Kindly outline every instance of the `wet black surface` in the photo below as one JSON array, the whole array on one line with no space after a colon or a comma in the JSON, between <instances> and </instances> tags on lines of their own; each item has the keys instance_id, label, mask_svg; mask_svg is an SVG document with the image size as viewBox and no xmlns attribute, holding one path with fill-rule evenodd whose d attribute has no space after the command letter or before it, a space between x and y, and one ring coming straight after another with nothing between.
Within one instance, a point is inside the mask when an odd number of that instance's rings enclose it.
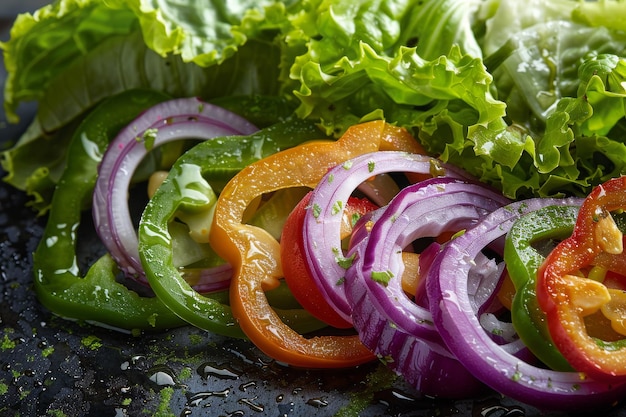
<instances>
[{"instance_id":1,"label":"wet black surface","mask_svg":"<svg viewBox=\"0 0 626 417\"><path fill-rule=\"evenodd\" d=\"M456 402L448 401L441 402L422 397L379 363L341 371L311 371L288 368L273 362L248 342L219 337L191 327L185 327L165 332L135 336L88 325L66 321L53 315L39 304L32 287L31 256L43 231L45 217L38 218L26 207L26 195L0 182L0 415L5 416L166 416L305 416L313 415L378 416L518 416L541 415L537 410L491 393L482 398ZM0 112L0 149L18 135L23 126L8 126ZM94 233L87 232L84 242L88 255L101 251ZM0 26L3 41L10 22L3 2ZM21 11L39 2L20 2ZM614 416L626 414L616 409Z\"/></svg>"}]
</instances>

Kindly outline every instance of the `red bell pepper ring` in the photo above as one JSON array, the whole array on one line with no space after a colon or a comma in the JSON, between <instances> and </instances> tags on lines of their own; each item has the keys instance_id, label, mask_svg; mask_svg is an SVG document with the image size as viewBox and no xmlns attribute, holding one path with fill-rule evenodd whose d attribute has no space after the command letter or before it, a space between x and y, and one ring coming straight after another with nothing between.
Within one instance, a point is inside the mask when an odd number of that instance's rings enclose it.
<instances>
[{"instance_id":1,"label":"red bell pepper ring","mask_svg":"<svg viewBox=\"0 0 626 417\"><path fill-rule=\"evenodd\" d=\"M584 201L580 209L572 235L558 244L546 258L537 273L537 296L540 307L545 312L549 331L554 343L574 369L594 379L601 379L626 377L626 336L626 301L626 294L621 288L609 288L609 279L602 282L595 277L593 271L601 270L610 273L626 271L626 256L623 251L623 234L618 228L610 212L626 209L626 175L608 181L596 187ZM595 334L585 321L600 314L604 315L612 330L604 329L603 335ZM624 289L626 279L619 283Z\"/></svg>"}]
</instances>

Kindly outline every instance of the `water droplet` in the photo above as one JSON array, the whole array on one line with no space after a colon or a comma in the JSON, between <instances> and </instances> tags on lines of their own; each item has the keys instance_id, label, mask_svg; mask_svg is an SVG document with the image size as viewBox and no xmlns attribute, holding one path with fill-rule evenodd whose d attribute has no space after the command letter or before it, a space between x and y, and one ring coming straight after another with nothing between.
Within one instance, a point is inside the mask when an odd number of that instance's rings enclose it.
<instances>
[{"instance_id":1,"label":"water droplet","mask_svg":"<svg viewBox=\"0 0 626 417\"><path fill-rule=\"evenodd\" d=\"M255 387L257 382L251 381L250 382L244 383L239 386L239 390L243 392L244 392L248 389L246 388Z\"/></svg>"},{"instance_id":2,"label":"water droplet","mask_svg":"<svg viewBox=\"0 0 626 417\"><path fill-rule=\"evenodd\" d=\"M197 371L201 376L203 378L207 378L211 375L216 376L220 378L227 379L238 379L241 375L241 373L232 369L227 366L222 366L212 363L203 363L198 367Z\"/></svg>"},{"instance_id":3,"label":"water droplet","mask_svg":"<svg viewBox=\"0 0 626 417\"><path fill-rule=\"evenodd\" d=\"M307 400L306 404L312 406L316 408L322 408L328 406L328 402L325 400L321 398L312 398L308 400Z\"/></svg>"},{"instance_id":4,"label":"water droplet","mask_svg":"<svg viewBox=\"0 0 626 417\"><path fill-rule=\"evenodd\" d=\"M175 386L179 385L174 375L174 371L164 366L162 367L156 367L149 370L148 373L150 374L149 379L156 384L160 386Z\"/></svg>"},{"instance_id":5,"label":"water droplet","mask_svg":"<svg viewBox=\"0 0 626 417\"><path fill-rule=\"evenodd\" d=\"M239 399L239 403L247 405L251 409L258 412L262 412L264 411L264 407L263 405L256 402L257 398L258 397L255 397L251 399L245 398Z\"/></svg>"},{"instance_id":6,"label":"water droplet","mask_svg":"<svg viewBox=\"0 0 626 417\"><path fill-rule=\"evenodd\" d=\"M200 405L202 401L203 401L210 397L214 396L223 397L223 398L227 397L230 392L230 389L226 389L222 391L212 391L193 393L187 393L187 402L189 406L196 407Z\"/></svg>"}]
</instances>

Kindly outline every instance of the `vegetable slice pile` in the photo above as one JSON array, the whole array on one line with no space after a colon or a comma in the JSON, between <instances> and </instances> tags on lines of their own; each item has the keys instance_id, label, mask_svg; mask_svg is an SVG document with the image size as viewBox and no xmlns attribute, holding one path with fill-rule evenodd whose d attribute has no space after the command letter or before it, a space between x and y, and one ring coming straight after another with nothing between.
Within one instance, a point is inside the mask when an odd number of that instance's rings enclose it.
<instances>
[{"instance_id":1,"label":"vegetable slice pile","mask_svg":"<svg viewBox=\"0 0 626 417\"><path fill-rule=\"evenodd\" d=\"M626 282L622 215L626 185L625 110L626 42L623 1L517 0L375 0L211 1L209 6L191 1L58 0L34 14L19 15L3 48L8 75L3 102L11 122L21 102L38 101L37 115L27 131L1 156L8 182L33 196L32 206L50 218L34 257L35 288L42 303L56 314L133 332L189 324L224 335L249 338L274 360L300 367L343 367L361 364L378 355L421 392L438 397L465 397L488 387L535 407L574 411L614 405L626 393ZM167 155L174 166L143 212L137 237L125 201L131 178L143 156L169 134L212 140ZM83 274L76 252L80 214L91 202L101 238L109 250ZM322 318L313 313L314 306L295 296L294 276L282 280L291 242L297 242L304 278L297 285L311 288L327 309ZM371 190L381 192L347 234L340 231L351 198L372 197ZM134 292L120 282L124 272L146 284ZM165 110L170 123L153 130L152 116ZM126 125L126 129L105 153L92 201L97 166L110 141ZM262 104L250 104L256 96L270 97L282 110ZM155 107L128 126L140 110L170 98L177 100ZM325 319L332 324L345 330L340 336L327 336ZM166 109L184 105L194 122ZM246 122L246 116L263 113L269 123ZM193 97L224 103L228 110L202 103ZM534 233L554 241L539 247ZM212 133L194 131L208 121ZM199 120L209 108L214 113L210 120ZM303 231L283 227L290 220ZM540 225L536 216L554 216Z\"/></svg>"},{"instance_id":2,"label":"vegetable slice pile","mask_svg":"<svg viewBox=\"0 0 626 417\"><path fill-rule=\"evenodd\" d=\"M303 225L303 245L312 276L326 298L346 321L350 321L351 309L347 301L341 284L350 261L342 250L340 233L343 211L349 197L358 186L370 178L383 173L400 172L406 174L420 174L424 176L439 175L460 178L464 175L453 167L442 164L431 157L417 154L407 154L395 152L381 152L374 154L366 154L358 158L353 158L329 171L314 189L308 205L309 209Z\"/></svg>"},{"instance_id":3,"label":"vegetable slice pile","mask_svg":"<svg viewBox=\"0 0 626 417\"><path fill-rule=\"evenodd\" d=\"M135 171L147 154L155 148L170 142L184 140L207 140L222 136L251 134L259 129L243 118L222 108L207 103L195 98L169 100L151 108L131 123L117 135L108 148L99 166L99 172L93 196L93 213L96 230L108 251L126 275L147 284L137 249L138 241L128 208L127 199L128 190ZM215 201L217 195L194 189L196 179L192 177L189 181L189 186L181 183L182 192L190 195L192 200L196 195L205 200L204 204L208 205Z\"/></svg>"},{"instance_id":4,"label":"vegetable slice pile","mask_svg":"<svg viewBox=\"0 0 626 417\"><path fill-rule=\"evenodd\" d=\"M577 203L570 200L556 201L549 199L532 199L510 204L488 215L476 226L447 245L436 258L427 278L427 285L430 302L438 307L431 309L435 325L448 347L473 375L497 391L540 408L577 411L584 410L593 410L602 405L607 406L621 399L626 391L626 384L619 381L598 381L577 372L559 372L539 367L516 356L517 349L510 351L494 342L481 326L471 306L471 297L467 290L468 282L474 259L483 249L500 242L515 220L525 213L549 205L562 204L569 205Z\"/></svg>"},{"instance_id":5,"label":"vegetable slice pile","mask_svg":"<svg viewBox=\"0 0 626 417\"><path fill-rule=\"evenodd\" d=\"M626 209L626 177L622 176L610 180L596 188L582 203L572 235L561 242L546 258L539 268L537 275L537 297L539 304L546 314L547 324L555 344L575 369L599 380L622 381L626 375L626 356L624 322L624 310L626 279L623 274L626 269L626 257L623 251L624 239L622 231L617 227L613 213ZM612 331L605 331L603 335L593 335L593 328L584 321L598 311L602 313L606 324ZM618 275L612 286L609 277L611 272Z\"/></svg>"},{"instance_id":6,"label":"vegetable slice pile","mask_svg":"<svg viewBox=\"0 0 626 417\"><path fill-rule=\"evenodd\" d=\"M352 243L351 254L356 258L346 274L346 293L350 302L353 322L365 344L387 361L389 365L423 393L432 395L456 398L464 398L478 393L483 387L447 349L433 325L428 306L421 306L415 303L406 295L400 279L405 272L401 252L417 239L437 236L450 231L456 232L470 226L482 216L507 203L506 199L480 185L466 183L449 177L426 180L403 189L390 204L363 221L367 223L368 234ZM410 273L422 275L422 269Z\"/></svg>"}]
</instances>

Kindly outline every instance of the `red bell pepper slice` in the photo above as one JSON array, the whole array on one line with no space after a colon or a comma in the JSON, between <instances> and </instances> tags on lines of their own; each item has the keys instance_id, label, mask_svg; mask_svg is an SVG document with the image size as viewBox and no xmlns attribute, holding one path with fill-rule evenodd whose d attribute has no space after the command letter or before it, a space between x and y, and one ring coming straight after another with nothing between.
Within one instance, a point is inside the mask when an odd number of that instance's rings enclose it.
<instances>
[{"instance_id":1,"label":"red bell pepper slice","mask_svg":"<svg viewBox=\"0 0 626 417\"><path fill-rule=\"evenodd\" d=\"M316 318L331 326L338 328L351 328L352 324L339 315L327 300L325 296L319 289L310 271L306 258L304 244L303 225L307 212L306 208L309 204L311 193L309 192L298 204L289 215L282 231L280 243L282 265L285 282L299 303ZM366 199L360 199L356 197L350 197L347 204L342 225L342 233L344 237L350 234L352 230L352 216L358 217L378 207Z\"/></svg>"},{"instance_id":2,"label":"red bell pepper slice","mask_svg":"<svg viewBox=\"0 0 626 417\"><path fill-rule=\"evenodd\" d=\"M621 277L626 268L626 256L623 251L623 234L618 228L611 213L626 209L626 175L608 181L596 187L582 203L572 235L558 244L546 258L537 273L537 297L540 306L545 313L549 331L554 343L573 368L594 379L626 377L626 337L626 329L624 325L626 318L626 294L623 289L626 282L614 277ZM598 314L604 315L606 325L601 335L593 330L592 321L596 323ZM592 271L606 271L612 279L598 280ZM602 272L601 277L608 275Z\"/></svg>"}]
</instances>

